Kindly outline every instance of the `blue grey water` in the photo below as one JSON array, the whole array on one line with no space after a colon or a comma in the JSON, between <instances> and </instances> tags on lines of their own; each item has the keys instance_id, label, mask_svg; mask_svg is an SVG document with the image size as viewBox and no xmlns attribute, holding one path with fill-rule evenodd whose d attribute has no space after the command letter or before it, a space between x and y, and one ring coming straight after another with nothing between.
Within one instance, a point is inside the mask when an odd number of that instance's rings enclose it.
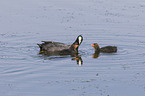
<instances>
[{"instance_id":1,"label":"blue grey water","mask_svg":"<svg viewBox=\"0 0 145 96\"><path fill-rule=\"evenodd\" d=\"M145 29L145 24L144 20L145 16L145 0L73 0L3 0L0 4L0 96L144 96L145 92ZM79 49L79 53L81 56L83 64L78 64L77 60L71 60L75 57L67 56L53 56L49 57L40 55L37 43L41 43L41 40L56 41L68 44L72 44L80 33L85 38ZM101 46L114 45L118 47L118 53L106 54L101 53L98 58L93 58L94 48L89 44L97 43Z\"/></svg>"}]
</instances>

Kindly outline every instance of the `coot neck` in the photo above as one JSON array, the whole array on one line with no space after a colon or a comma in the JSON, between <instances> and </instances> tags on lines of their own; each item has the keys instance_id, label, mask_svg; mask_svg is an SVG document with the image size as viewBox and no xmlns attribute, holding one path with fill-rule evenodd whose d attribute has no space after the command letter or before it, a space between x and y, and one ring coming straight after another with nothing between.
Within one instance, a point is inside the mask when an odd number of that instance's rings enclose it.
<instances>
[{"instance_id":1,"label":"coot neck","mask_svg":"<svg viewBox=\"0 0 145 96\"><path fill-rule=\"evenodd\" d=\"M95 46L95 53L99 53L101 50L99 46Z\"/></svg>"},{"instance_id":2,"label":"coot neck","mask_svg":"<svg viewBox=\"0 0 145 96\"><path fill-rule=\"evenodd\" d=\"M77 48L79 47L75 48L74 45L75 44L72 44L69 49L70 51L70 52L74 53L78 53Z\"/></svg>"}]
</instances>

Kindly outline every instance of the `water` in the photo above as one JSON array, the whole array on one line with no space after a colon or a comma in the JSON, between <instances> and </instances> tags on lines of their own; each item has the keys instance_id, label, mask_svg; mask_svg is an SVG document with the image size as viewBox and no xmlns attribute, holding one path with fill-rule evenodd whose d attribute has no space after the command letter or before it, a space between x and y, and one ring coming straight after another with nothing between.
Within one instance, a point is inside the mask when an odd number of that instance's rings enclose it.
<instances>
[{"instance_id":1,"label":"water","mask_svg":"<svg viewBox=\"0 0 145 96\"><path fill-rule=\"evenodd\" d=\"M145 62L144 58L145 56L145 33L144 35L145 25L144 21L145 13L145 5L144 0L124 0L120 1L112 0L113 1L105 0L68 0L59 1L55 0L20 0L22 1L17 0L9 1L11 0L6 0L0 3L0 76L0 92L1 96L49 96L47 95L56 96L125 96L144 96L145 92ZM80 33L85 38L79 49L79 51L83 64L78 64L74 57L68 56L63 56L59 57L53 56L49 57L40 55L37 43L41 43L42 40L48 40L57 41L68 44L72 44ZM93 58L94 48L89 44L98 43L101 47L109 45L114 45L118 47L118 53L106 54L101 53L98 58Z\"/></svg>"}]
</instances>

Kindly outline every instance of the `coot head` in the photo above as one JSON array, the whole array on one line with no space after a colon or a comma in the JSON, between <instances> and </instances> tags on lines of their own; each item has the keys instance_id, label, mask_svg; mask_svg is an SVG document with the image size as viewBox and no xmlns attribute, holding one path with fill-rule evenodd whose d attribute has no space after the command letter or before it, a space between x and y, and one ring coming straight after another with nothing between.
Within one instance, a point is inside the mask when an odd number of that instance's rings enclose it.
<instances>
[{"instance_id":1,"label":"coot head","mask_svg":"<svg viewBox=\"0 0 145 96\"><path fill-rule=\"evenodd\" d=\"M98 44L97 43L94 43L90 45L95 48L95 52L100 52L100 48Z\"/></svg>"},{"instance_id":2,"label":"coot head","mask_svg":"<svg viewBox=\"0 0 145 96\"><path fill-rule=\"evenodd\" d=\"M78 45L80 45L82 43L83 39L82 35L79 35L76 40L73 44Z\"/></svg>"},{"instance_id":3,"label":"coot head","mask_svg":"<svg viewBox=\"0 0 145 96\"><path fill-rule=\"evenodd\" d=\"M72 45L74 44L79 46L75 49L78 51L78 49L81 44L83 40L83 39L82 35L79 35L76 40Z\"/></svg>"}]
</instances>

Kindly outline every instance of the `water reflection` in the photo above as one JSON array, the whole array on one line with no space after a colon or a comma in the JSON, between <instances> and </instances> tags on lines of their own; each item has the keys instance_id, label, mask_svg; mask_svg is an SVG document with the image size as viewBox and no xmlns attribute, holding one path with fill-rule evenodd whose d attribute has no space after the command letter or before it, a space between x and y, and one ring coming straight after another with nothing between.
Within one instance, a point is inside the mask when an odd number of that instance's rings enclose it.
<instances>
[{"instance_id":1,"label":"water reflection","mask_svg":"<svg viewBox=\"0 0 145 96\"><path fill-rule=\"evenodd\" d=\"M92 57L93 58L98 58L100 56L100 52L95 52Z\"/></svg>"},{"instance_id":2,"label":"water reflection","mask_svg":"<svg viewBox=\"0 0 145 96\"><path fill-rule=\"evenodd\" d=\"M76 54L70 55L60 55L54 54L56 55L52 54L54 55L51 54L51 55L40 54L40 51L39 54L40 55L42 55L46 61L47 60L58 59L63 58L67 58L71 57L72 59L70 60L76 60L76 61L78 65L78 66L82 66L83 65L83 61L80 55Z\"/></svg>"},{"instance_id":3,"label":"water reflection","mask_svg":"<svg viewBox=\"0 0 145 96\"><path fill-rule=\"evenodd\" d=\"M78 65L81 66L83 65L83 61L81 57L82 56L77 55L76 57L71 60L76 60Z\"/></svg>"},{"instance_id":4,"label":"water reflection","mask_svg":"<svg viewBox=\"0 0 145 96\"><path fill-rule=\"evenodd\" d=\"M92 58L96 58L100 57L100 54L101 53L101 55L115 55L115 53L107 53L98 52L94 52L96 53L92 54Z\"/></svg>"}]
</instances>

